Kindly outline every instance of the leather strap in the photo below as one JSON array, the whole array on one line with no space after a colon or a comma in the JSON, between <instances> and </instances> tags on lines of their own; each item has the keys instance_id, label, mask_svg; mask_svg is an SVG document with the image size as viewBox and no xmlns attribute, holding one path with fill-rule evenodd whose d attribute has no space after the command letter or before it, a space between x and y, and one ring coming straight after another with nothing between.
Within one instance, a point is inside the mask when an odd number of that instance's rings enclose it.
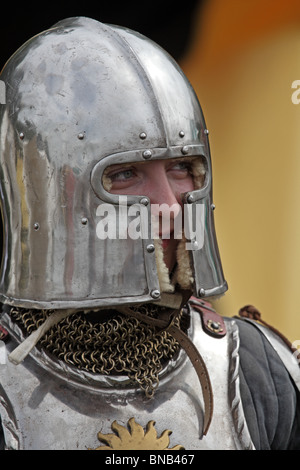
<instances>
[{"instance_id":1,"label":"leather strap","mask_svg":"<svg viewBox=\"0 0 300 470\"><path fill-rule=\"evenodd\" d=\"M221 338L225 336L227 332L225 323L221 315L220 315L213 309L209 303L192 297L189 303L193 305L194 309L196 309L200 314L203 329L206 333L215 338Z\"/></svg>"},{"instance_id":2,"label":"leather strap","mask_svg":"<svg viewBox=\"0 0 300 470\"><path fill-rule=\"evenodd\" d=\"M132 316L143 322L160 329L158 331L167 331L177 340L188 356L197 374L202 390L204 405L204 417L203 434L206 435L208 431L212 418L213 412L213 395L211 383L207 369L203 359L199 352L190 339L181 329L174 325L174 323L181 310L172 310L167 317L166 313L158 319L146 316L138 312L132 310L128 307L123 307L120 311L127 315Z\"/></svg>"},{"instance_id":3,"label":"leather strap","mask_svg":"<svg viewBox=\"0 0 300 470\"><path fill-rule=\"evenodd\" d=\"M197 349L193 343L185 333L181 330L175 326L171 326L167 331L177 340L188 356L196 372L199 379L202 390L205 411L204 416L204 423L203 434L206 435L208 431L212 419L213 411L213 393L211 384L208 372L206 366L202 357Z\"/></svg>"}]
</instances>

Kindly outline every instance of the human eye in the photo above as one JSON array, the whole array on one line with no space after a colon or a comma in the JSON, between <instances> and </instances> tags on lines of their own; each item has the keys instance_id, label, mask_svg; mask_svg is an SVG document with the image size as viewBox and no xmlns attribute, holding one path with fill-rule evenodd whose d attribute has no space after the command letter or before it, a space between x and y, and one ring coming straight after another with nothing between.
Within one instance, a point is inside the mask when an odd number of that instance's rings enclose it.
<instances>
[{"instance_id":1,"label":"human eye","mask_svg":"<svg viewBox=\"0 0 300 470\"><path fill-rule=\"evenodd\" d=\"M119 164L108 167L104 172L103 177L103 185L105 189L109 192L113 192L122 190L131 187L131 185L135 184L137 177L137 172L134 166L135 165Z\"/></svg>"},{"instance_id":2,"label":"human eye","mask_svg":"<svg viewBox=\"0 0 300 470\"><path fill-rule=\"evenodd\" d=\"M126 181L131 179L134 175L134 173L133 169L129 169L125 168L127 169L122 169L108 174L108 176L112 182L126 182Z\"/></svg>"},{"instance_id":3,"label":"human eye","mask_svg":"<svg viewBox=\"0 0 300 470\"><path fill-rule=\"evenodd\" d=\"M169 168L168 166L168 171L173 173L175 177L182 178L192 173L192 166L190 161L186 160L178 160L170 163Z\"/></svg>"}]
</instances>

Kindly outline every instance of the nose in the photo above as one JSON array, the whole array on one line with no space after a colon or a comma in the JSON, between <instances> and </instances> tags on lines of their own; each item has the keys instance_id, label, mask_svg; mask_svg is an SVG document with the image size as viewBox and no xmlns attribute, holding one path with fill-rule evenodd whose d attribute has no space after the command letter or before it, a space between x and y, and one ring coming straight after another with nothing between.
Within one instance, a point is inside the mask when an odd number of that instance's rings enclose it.
<instances>
[{"instance_id":1,"label":"nose","mask_svg":"<svg viewBox=\"0 0 300 470\"><path fill-rule=\"evenodd\" d=\"M151 204L151 211L152 215L156 216L176 218L179 214L181 210L181 199L180 194L177 194L176 190L173 186L169 180L166 172L163 167L156 168L155 177L152 181L152 188L150 200Z\"/></svg>"},{"instance_id":2,"label":"nose","mask_svg":"<svg viewBox=\"0 0 300 470\"><path fill-rule=\"evenodd\" d=\"M152 189L150 198L151 208L152 228L155 237L159 235L165 238L170 238L172 233L175 228L175 220L181 221L181 213L180 194L177 193L175 187L169 179L163 166L157 166L154 179L152 175Z\"/></svg>"}]
</instances>

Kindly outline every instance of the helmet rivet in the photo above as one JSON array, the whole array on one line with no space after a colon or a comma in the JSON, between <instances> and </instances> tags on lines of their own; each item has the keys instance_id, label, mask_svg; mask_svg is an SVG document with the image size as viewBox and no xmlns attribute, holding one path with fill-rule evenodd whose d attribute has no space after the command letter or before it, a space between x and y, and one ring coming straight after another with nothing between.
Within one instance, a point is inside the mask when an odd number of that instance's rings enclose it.
<instances>
[{"instance_id":1,"label":"helmet rivet","mask_svg":"<svg viewBox=\"0 0 300 470\"><path fill-rule=\"evenodd\" d=\"M77 136L79 140L83 140L84 138L84 133L82 132L80 132Z\"/></svg>"},{"instance_id":2,"label":"helmet rivet","mask_svg":"<svg viewBox=\"0 0 300 470\"><path fill-rule=\"evenodd\" d=\"M181 150L181 153L184 155L188 154L189 150L188 146L183 146Z\"/></svg>"},{"instance_id":3,"label":"helmet rivet","mask_svg":"<svg viewBox=\"0 0 300 470\"><path fill-rule=\"evenodd\" d=\"M208 129L204 129L204 134L208 135L209 134L209 130Z\"/></svg>"},{"instance_id":4,"label":"helmet rivet","mask_svg":"<svg viewBox=\"0 0 300 470\"><path fill-rule=\"evenodd\" d=\"M34 223L34 230L37 231L38 231L40 227L39 223Z\"/></svg>"},{"instance_id":5,"label":"helmet rivet","mask_svg":"<svg viewBox=\"0 0 300 470\"><path fill-rule=\"evenodd\" d=\"M85 217L84 216L81 220L82 225L86 225L88 221L89 220Z\"/></svg>"},{"instance_id":6,"label":"helmet rivet","mask_svg":"<svg viewBox=\"0 0 300 470\"><path fill-rule=\"evenodd\" d=\"M139 135L140 139L144 140L145 138L146 140L147 134L145 132L141 132Z\"/></svg>"},{"instance_id":7,"label":"helmet rivet","mask_svg":"<svg viewBox=\"0 0 300 470\"><path fill-rule=\"evenodd\" d=\"M200 297L204 297L205 295L205 289L203 288L202 287L199 291L199 295Z\"/></svg>"},{"instance_id":8,"label":"helmet rivet","mask_svg":"<svg viewBox=\"0 0 300 470\"><path fill-rule=\"evenodd\" d=\"M147 206L149 203L149 199L146 197L140 199L140 204L145 205L143 206Z\"/></svg>"},{"instance_id":9,"label":"helmet rivet","mask_svg":"<svg viewBox=\"0 0 300 470\"><path fill-rule=\"evenodd\" d=\"M187 203L189 203L189 204L194 202L194 196L191 194L187 196Z\"/></svg>"},{"instance_id":10,"label":"helmet rivet","mask_svg":"<svg viewBox=\"0 0 300 470\"><path fill-rule=\"evenodd\" d=\"M221 326L221 323L216 321L210 320L209 319L207 325L210 330L216 332L222 332L223 330Z\"/></svg>"},{"instance_id":11,"label":"helmet rivet","mask_svg":"<svg viewBox=\"0 0 300 470\"><path fill-rule=\"evenodd\" d=\"M25 137L25 136L23 132L21 132L19 133L19 137L22 141Z\"/></svg>"},{"instance_id":12,"label":"helmet rivet","mask_svg":"<svg viewBox=\"0 0 300 470\"><path fill-rule=\"evenodd\" d=\"M193 250L197 250L199 249L199 245L197 241L195 240L193 240L192 243L192 248Z\"/></svg>"},{"instance_id":13,"label":"helmet rivet","mask_svg":"<svg viewBox=\"0 0 300 470\"><path fill-rule=\"evenodd\" d=\"M215 204L211 204L211 209L214 210L215 210L216 207Z\"/></svg>"},{"instance_id":14,"label":"helmet rivet","mask_svg":"<svg viewBox=\"0 0 300 470\"><path fill-rule=\"evenodd\" d=\"M185 135L185 133L182 129L179 133L179 135L182 139Z\"/></svg>"},{"instance_id":15,"label":"helmet rivet","mask_svg":"<svg viewBox=\"0 0 300 470\"><path fill-rule=\"evenodd\" d=\"M155 251L155 247L154 244L149 244L147 247L147 252L149 253L153 253Z\"/></svg>"},{"instance_id":16,"label":"helmet rivet","mask_svg":"<svg viewBox=\"0 0 300 470\"><path fill-rule=\"evenodd\" d=\"M152 157L152 153L151 150L145 150L142 155L144 159L150 159Z\"/></svg>"},{"instance_id":17,"label":"helmet rivet","mask_svg":"<svg viewBox=\"0 0 300 470\"><path fill-rule=\"evenodd\" d=\"M160 291L156 289L154 289L153 291L152 289L150 296L151 294L152 298L156 299L160 297Z\"/></svg>"}]
</instances>

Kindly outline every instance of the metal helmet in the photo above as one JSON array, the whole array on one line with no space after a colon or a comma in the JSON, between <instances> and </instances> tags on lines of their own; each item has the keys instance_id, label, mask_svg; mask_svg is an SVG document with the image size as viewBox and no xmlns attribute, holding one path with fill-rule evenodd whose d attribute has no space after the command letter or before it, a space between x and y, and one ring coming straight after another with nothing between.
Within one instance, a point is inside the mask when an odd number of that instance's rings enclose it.
<instances>
[{"instance_id":1,"label":"metal helmet","mask_svg":"<svg viewBox=\"0 0 300 470\"><path fill-rule=\"evenodd\" d=\"M149 200L144 196L128 196L124 205L115 194L110 194L103 184L103 173L108 166L116 163L193 156L204 162L206 173L204 186L185 195L189 223L195 223L196 206L201 204L204 235L200 245L190 240L194 249L187 250L193 275L191 293L201 297L221 294L227 289L223 274L215 235L211 189L211 165L207 132L201 110L193 89L174 60L156 44L139 34L125 28L103 24L91 19L79 17L64 20L26 42L8 61L0 76L6 87L6 104L0 105L0 184L3 225L3 249L1 269L0 298L2 302L22 307L41 308L91 308L152 301L160 298L160 286L154 245L149 228L151 221ZM140 209L140 226L145 228L143 237L99 237L97 230L102 209L113 208L116 217L127 215L133 204Z\"/></svg>"}]
</instances>

